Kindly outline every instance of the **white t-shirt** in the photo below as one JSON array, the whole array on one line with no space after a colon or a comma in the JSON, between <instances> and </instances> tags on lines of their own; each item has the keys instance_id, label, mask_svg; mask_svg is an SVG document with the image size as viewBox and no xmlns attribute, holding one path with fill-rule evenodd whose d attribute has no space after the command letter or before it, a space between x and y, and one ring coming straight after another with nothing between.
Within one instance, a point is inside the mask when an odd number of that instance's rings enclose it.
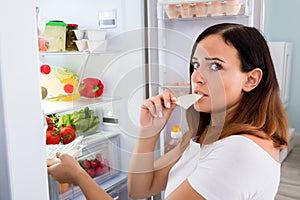
<instances>
[{"instance_id":1,"label":"white t-shirt","mask_svg":"<svg viewBox=\"0 0 300 200\"><path fill-rule=\"evenodd\" d=\"M190 144L184 152L182 156L179 160L172 168L169 174L167 186L165 192L165 198L181 184L186 178L193 189L206 199L211 200L222 200L226 199L235 200L269 200L273 200L277 192L280 180L280 171L281 165L270 156L269 154L253 141L245 136L233 135L201 148L200 144L191 140Z\"/></svg>"}]
</instances>

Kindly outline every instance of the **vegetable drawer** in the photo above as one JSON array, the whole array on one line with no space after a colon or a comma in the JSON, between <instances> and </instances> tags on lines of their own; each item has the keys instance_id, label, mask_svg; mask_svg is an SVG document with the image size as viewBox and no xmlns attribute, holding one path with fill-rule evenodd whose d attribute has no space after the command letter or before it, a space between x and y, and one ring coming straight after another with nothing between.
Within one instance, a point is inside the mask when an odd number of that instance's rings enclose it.
<instances>
[{"instance_id":1,"label":"vegetable drawer","mask_svg":"<svg viewBox=\"0 0 300 200\"><path fill-rule=\"evenodd\" d=\"M99 184L103 183L116 176L120 173L120 143L119 134L107 132L101 132L85 137L82 142L85 146L82 151L82 155L78 157L78 161L82 168ZM49 183L50 199L71 199L82 194L79 187L68 184L60 184L53 180L49 175Z\"/></svg>"}]
</instances>

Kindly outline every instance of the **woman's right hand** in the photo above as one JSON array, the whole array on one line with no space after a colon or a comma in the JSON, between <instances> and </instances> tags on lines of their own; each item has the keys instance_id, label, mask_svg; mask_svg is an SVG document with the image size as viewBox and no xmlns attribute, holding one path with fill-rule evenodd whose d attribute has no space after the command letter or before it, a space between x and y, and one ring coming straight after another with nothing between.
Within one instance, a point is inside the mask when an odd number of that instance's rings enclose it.
<instances>
[{"instance_id":1,"label":"woman's right hand","mask_svg":"<svg viewBox=\"0 0 300 200\"><path fill-rule=\"evenodd\" d=\"M48 167L48 173L52 175L53 179L56 180L61 183L68 183L76 185L78 184L78 177L80 177L80 173L85 173L82 171L84 171L82 167L81 167L76 159L70 155L57 153L56 155L60 160L60 162L51 166Z\"/></svg>"},{"instance_id":2,"label":"woman's right hand","mask_svg":"<svg viewBox=\"0 0 300 200\"><path fill-rule=\"evenodd\" d=\"M157 96L151 97L143 101L142 106L141 104L140 123L140 127L143 132L145 132L155 134L159 133L163 128L168 120L172 112L176 106L174 103L177 99L175 95L173 94L168 90L164 90L162 93Z\"/></svg>"}]
</instances>

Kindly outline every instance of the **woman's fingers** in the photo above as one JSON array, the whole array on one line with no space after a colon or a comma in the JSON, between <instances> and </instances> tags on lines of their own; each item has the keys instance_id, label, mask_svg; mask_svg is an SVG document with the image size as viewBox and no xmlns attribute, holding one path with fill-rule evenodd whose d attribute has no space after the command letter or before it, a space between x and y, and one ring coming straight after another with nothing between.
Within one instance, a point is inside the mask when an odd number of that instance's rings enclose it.
<instances>
[{"instance_id":1,"label":"woman's fingers","mask_svg":"<svg viewBox=\"0 0 300 200\"><path fill-rule=\"evenodd\" d=\"M152 116L156 118L157 117L161 118L163 115L163 107L167 107L164 104L163 94L158 96L152 97L144 101L143 106L145 106L151 114ZM168 106L167 108L169 108Z\"/></svg>"},{"instance_id":2,"label":"woman's fingers","mask_svg":"<svg viewBox=\"0 0 300 200\"><path fill-rule=\"evenodd\" d=\"M177 99L175 95L173 94L168 90L164 90L163 94L162 92L163 103L164 101L164 106L167 108L171 108L172 103L176 102Z\"/></svg>"},{"instance_id":3,"label":"woman's fingers","mask_svg":"<svg viewBox=\"0 0 300 200\"><path fill-rule=\"evenodd\" d=\"M149 112L152 117L157 118L163 118L164 108L168 109L177 107L175 106L177 105L172 103L176 102L176 96L172 94L169 90L164 90L160 95L156 96L150 98L145 100L142 105L142 109L147 112ZM170 111L171 113L171 110Z\"/></svg>"}]
</instances>

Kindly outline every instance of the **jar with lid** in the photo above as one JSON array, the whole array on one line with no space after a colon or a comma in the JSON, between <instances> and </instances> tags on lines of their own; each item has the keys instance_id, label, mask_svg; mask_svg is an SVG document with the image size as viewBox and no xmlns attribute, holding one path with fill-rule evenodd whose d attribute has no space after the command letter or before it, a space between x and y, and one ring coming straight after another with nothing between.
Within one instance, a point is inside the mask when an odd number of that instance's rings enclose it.
<instances>
[{"instance_id":1,"label":"jar with lid","mask_svg":"<svg viewBox=\"0 0 300 200\"><path fill-rule=\"evenodd\" d=\"M46 23L45 30L43 34L44 37L48 43L48 47L47 51L52 52L58 52L65 51L66 32L66 28L67 24L62 21L50 21Z\"/></svg>"},{"instance_id":2,"label":"jar with lid","mask_svg":"<svg viewBox=\"0 0 300 200\"><path fill-rule=\"evenodd\" d=\"M66 37L66 51L78 51L78 49L75 41L77 40L76 35L74 31L74 30L78 30L78 24L67 24Z\"/></svg>"}]
</instances>

